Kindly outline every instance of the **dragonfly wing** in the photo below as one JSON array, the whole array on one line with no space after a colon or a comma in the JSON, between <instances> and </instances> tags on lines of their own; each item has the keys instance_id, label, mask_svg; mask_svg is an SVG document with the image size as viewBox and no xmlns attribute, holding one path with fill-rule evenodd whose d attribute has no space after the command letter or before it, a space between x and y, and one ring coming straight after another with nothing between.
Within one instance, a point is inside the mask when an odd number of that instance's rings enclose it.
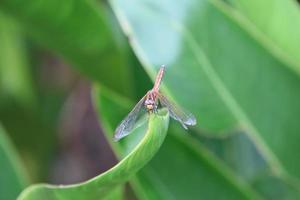
<instances>
[{"instance_id":1,"label":"dragonfly wing","mask_svg":"<svg viewBox=\"0 0 300 200\"><path fill-rule=\"evenodd\" d=\"M169 111L171 117L176 120L180 122L185 129L187 129L187 126L191 126L196 125L196 118L190 113L186 111L184 111L173 103L174 102L169 101L166 97L159 93L158 92L158 96L161 106L166 107Z\"/></svg>"},{"instance_id":2,"label":"dragonfly wing","mask_svg":"<svg viewBox=\"0 0 300 200\"><path fill-rule=\"evenodd\" d=\"M143 107L144 99L145 101L145 95L135 106L132 110L121 122L118 126L115 131L114 139L117 141L126 136L130 134L131 130L134 128L138 118L139 117L141 112L140 112Z\"/></svg>"}]
</instances>

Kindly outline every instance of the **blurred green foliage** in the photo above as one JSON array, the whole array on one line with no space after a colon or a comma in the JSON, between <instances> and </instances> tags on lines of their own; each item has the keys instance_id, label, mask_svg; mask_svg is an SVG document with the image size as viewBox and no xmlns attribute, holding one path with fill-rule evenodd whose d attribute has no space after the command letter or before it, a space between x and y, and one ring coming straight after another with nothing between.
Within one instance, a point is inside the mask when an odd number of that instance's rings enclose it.
<instances>
[{"instance_id":1,"label":"blurred green foliage","mask_svg":"<svg viewBox=\"0 0 300 200\"><path fill-rule=\"evenodd\" d=\"M21 162L14 148L7 137L5 132L2 127L1 125L0 128L0 163L1 163L0 167L0 171L2 172L0 176L0 199L15 199L22 190L28 183L28 178L22 163Z\"/></svg>"},{"instance_id":2,"label":"blurred green foliage","mask_svg":"<svg viewBox=\"0 0 300 200\"><path fill-rule=\"evenodd\" d=\"M0 199L15 199L28 182L47 181L57 146L57 129L63 106L67 101L67 96L73 85L49 88L41 83L41 69L45 64L41 52L46 51L65 61L68 65L92 82L94 106L107 139L120 162L116 167L84 183L63 187L44 184L31 186L21 194L20 199L124 199L124 183L128 180L137 199L295 199L300 199L300 159L296 156L300 148L300 124L298 118L300 111L300 61L299 57L300 39L300 9L297 1L261 0L246 1L242 0L191 0L174 2L170 0L159 1L139 0L99 2L82 0L40 0L2 0L0 6L0 120L16 147L16 152L1 127L0 134ZM138 99L149 90L161 63L167 66L161 91L175 102L196 114L198 124L186 133L180 126L172 121L167 132L168 119L167 115L150 116L148 127L146 123L117 144L111 141L114 129ZM25 168L30 176L28 181L24 174Z\"/></svg>"}]
</instances>

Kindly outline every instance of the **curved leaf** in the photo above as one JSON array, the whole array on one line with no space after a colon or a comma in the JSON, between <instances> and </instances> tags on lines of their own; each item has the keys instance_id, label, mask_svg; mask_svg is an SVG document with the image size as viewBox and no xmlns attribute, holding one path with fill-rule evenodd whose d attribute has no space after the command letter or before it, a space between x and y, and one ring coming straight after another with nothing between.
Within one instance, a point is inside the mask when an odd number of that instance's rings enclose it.
<instances>
[{"instance_id":1,"label":"curved leaf","mask_svg":"<svg viewBox=\"0 0 300 200\"><path fill-rule=\"evenodd\" d=\"M148 126L146 123L141 127L134 131L146 135L141 135L142 139L136 145L132 147L131 151L114 167L102 174L85 182L78 184L61 186L57 186L45 184L40 184L32 186L23 191L18 199L21 200L46 199L52 200L74 199L72 200L81 199L103 199L115 192L116 187L122 184L146 164L155 154L162 144L166 135L169 119L167 110L163 110L158 114L153 114L149 116L149 121ZM136 133L132 133L132 135L136 135Z\"/></svg>"},{"instance_id":2,"label":"curved leaf","mask_svg":"<svg viewBox=\"0 0 300 200\"><path fill-rule=\"evenodd\" d=\"M300 113L300 81L299 76L276 57L267 51L262 44L240 26L239 20L223 2L212 0L193 0L174 2L169 0L165 1L131 0L126 2L119 0L110 0L111 4L125 32L131 39L131 44L137 55L152 78L159 65L164 64L168 67L164 81L165 85L164 90L173 96L174 100L183 105L189 110L193 111L198 121L197 131L217 136L222 136L239 126L246 132L270 165L275 173L286 175L287 172L300 178L300 159L295 159L293 154L300 150L298 143L300 139L298 117Z\"/></svg>"},{"instance_id":3,"label":"curved leaf","mask_svg":"<svg viewBox=\"0 0 300 200\"><path fill-rule=\"evenodd\" d=\"M148 200L156 199L173 200L190 200L202 198L205 199L218 199L221 195L223 199L259 199L259 195L254 191L242 180L223 165L216 159L204 148L195 143L195 141L190 142L191 140L190 136L185 134L182 127L177 135L182 135L182 137L175 137L171 134L168 136L161 149L153 159L139 172L135 178L130 181L139 199ZM95 94L97 98L95 102L101 117L102 125L108 137L108 141L112 141L114 130L118 123L130 109L130 102L127 100L107 90L96 90ZM133 140L129 140L125 139L119 143L111 143L117 155L121 156L131 148ZM139 137L137 134L128 137ZM168 132L173 133L173 130Z\"/></svg>"}]
</instances>

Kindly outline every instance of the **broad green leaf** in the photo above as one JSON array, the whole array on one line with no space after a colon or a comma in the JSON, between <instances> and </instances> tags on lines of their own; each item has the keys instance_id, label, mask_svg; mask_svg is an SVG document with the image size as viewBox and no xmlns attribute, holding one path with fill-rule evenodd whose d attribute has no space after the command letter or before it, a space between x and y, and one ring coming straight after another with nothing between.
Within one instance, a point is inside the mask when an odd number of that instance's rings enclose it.
<instances>
[{"instance_id":1,"label":"broad green leaf","mask_svg":"<svg viewBox=\"0 0 300 200\"><path fill-rule=\"evenodd\" d=\"M300 81L299 76L284 63L272 54L239 24L237 17L231 13L226 4L220 1L192 0L175 2L168 0L164 1L130 0L125 2L120 0L110 0L111 4L125 32L131 39L131 45L148 73L153 78L159 66L164 63L167 67L163 90L178 103L194 113L198 121L196 131L218 136L223 136L230 131L239 127L246 132L270 165L275 173L286 175L286 171L295 177L300 178L300 159L295 159L294 153L300 150L298 143L300 139L298 117L300 113Z\"/></svg>"},{"instance_id":2,"label":"broad green leaf","mask_svg":"<svg viewBox=\"0 0 300 200\"><path fill-rule=\"evenodd\" d=\"M288 63L288 65L300 75L300 56L298 52L300 51L300 8L298 3L294 0L287 1L275 0L254 0L250 1L244 0L231 0L231 1L235 8L233 12L236 12L241 21L241 25L245 27L257 37L266 48L276 56Z\"/></svg>"},{"instance_id":3,"label":"broad green leaf","mask_svg":"<svg viewBox=\"0 0 300 200\"><path fill-rule=\"evenodd\" d=\"M296 200L300 198L300 195L299 188L297 188L292 184L291 184L289 180L281 179L279 177L272 175L268 175L270 176L258 176L256 180L253 181L253 185L257 191L263 195L266 199L268 199L277 200L275 199L281 200L285 199L286 200Z\"/></svg>"},{"instance_id":4,"label":"broad green leaf","mask_svg":"<svg viewBox=\"0 0 300 200\"><path fill-rule=\"evenodd\" d=\"M22 36L21 32L15 22L10 18L1 12L0 13L0 42L1 46L0 51L0 101L10 101L12 98L20 104L26 107L32 107L36 102L36 96L35 96L29 68L28 61L26 57L24 39ZM3 98L6 97L6 99Z\"/></svg>"},{"instance_id":5,"label":"broad green leaf","mask_svg":"<svg viewBox=\"0 0 300 200\"><path fill-rule=\"evenodd\" d=\"M266 199L279 199L277 200L286 199L300 199L300 191L298 187L287 177L281 177L271 172L270 167L248 136L244 132L238 131L225 138L216 138L206 137L198 134L194 134L194 138L216 155L219 158L239 176L245 180L249 184L262 196Z\"/></svg>"},{"instance_id":6,"label":"broad green leaf","mask_svg":"<svg viewBox=\"0 0 300 200\"><path fill-rule=\"evenodd\" d=\"M110 22L102 4L94 1L86 0L69 0L65 1L55 0L47 0L43 1L37 0L22 1L18 0L1 0L0 9L13 16L30 36L38 43L52 50L57 54L62 56L78 70L92 79L97 80L109 87L122 92L128 89L129 84L127 71L124 70L124 65L122 56L116 44L113 31L110 26Z\"/></svg>"},{"instance_id":7,"label":"broad green leaf","mask_svg":"<svg viewBox=\"0 0 300 200\"><path fill-rule=\"evenodd\" d=\"M0 199L7 200L15 200L17 196L21 191L28 183L27 176L23 168L19 158L15 150L9 140L1 125L0 126L0 181Z\"/></svg>"},{"instance_id":8,"label":"broad green leaf","mask_svg":"<svg viewBox=\"0 0 300 200\"><path fill-rule=\"evenodd\" d=\"M193 141L181 128L179 134L184 137L175 137L173 134L168 136L161 149L153 159L139 172L135 178L130 181L139 199L166 199L197 199L201 198L206 199L216 199L221 196L224 199L258 199L259 197L248 185L237 177L217 160L203 147ZM102 125L108 138L115 150L117 155L120 157L130 149L136 138L140 137L137 133L133 133L119 142L115 143L111 142L113 137L114 130L117 125L124 115L130 111L129 101L107 90L99 89L95 91L95 102L101 117Z\"/></svg>"},{"instance_id":9,"label":"broad green leaf","mask_svg":"<svg viewBox=\"0 0 300 200\"><path fill-rule=\"evenodd\" d=\"M18 199L21 200L47 199L52 200L72 199L76 200L87 199L93 200L94 199L111 199L115 192L116 188L121 185L126 181L149 161L155 154L162 144L166 135L168 124L168 113L165 109L157 115L153 115L149 116L149 122L134 130L140 135L142 140L136 141L136 145L130 147L132 147L118 164L104 173L85 182L73 185L57 186L45 184L40 184L32 186L23 191Z\"/></svg>"}]
</instances>

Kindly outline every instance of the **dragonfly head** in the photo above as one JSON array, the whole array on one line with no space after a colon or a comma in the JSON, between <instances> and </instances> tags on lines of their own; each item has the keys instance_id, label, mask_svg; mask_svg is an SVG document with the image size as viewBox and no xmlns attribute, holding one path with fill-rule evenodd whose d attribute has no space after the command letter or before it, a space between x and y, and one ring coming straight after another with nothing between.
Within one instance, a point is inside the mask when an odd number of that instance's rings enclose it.
<instances>
[{"instance_id":1,"label":"dragonfly head","mask_svg":"<svg viewBox=\"0 0 300 200\"><path fill-rule=\"evenodd\" d=\"M154 100L150 99L146 98L148 99L146 99L144 104L148 112L151 112L157 108L156 103Z\"/></svg>"},{"instance_id":2,"label":"dragonfly head","mask_svg":"<svg viewBox=\"0 0 300 200\"><path fill-rule=\"evenodd\" d=\"M146 107L148 111L152 111L154 108L155 107L151 104L147 104Z\"/></svg>"}]
</instances>

